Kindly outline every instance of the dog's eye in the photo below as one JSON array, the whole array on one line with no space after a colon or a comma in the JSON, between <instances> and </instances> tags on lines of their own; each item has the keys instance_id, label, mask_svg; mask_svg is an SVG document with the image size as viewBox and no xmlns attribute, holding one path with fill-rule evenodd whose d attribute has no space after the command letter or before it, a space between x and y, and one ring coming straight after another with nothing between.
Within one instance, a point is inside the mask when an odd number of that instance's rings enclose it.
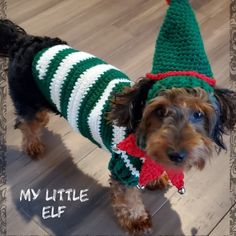
<instances>
[{"instance_id":1,"label":"dog's eye","mask_svg":"<svg viewBox=\"0 0 236 236\"><path fill-rule=\"evenodd\" d=\"M162 118L166 116L167 116L168 111L167 110L165 107L160 107L155 110L155 114L156 114L158 118Z\"/></svg>"},{"instance_id":2,"label":"dog's eye","mask_svg":"<svg viewBox=\"0 0 236 236\"><path fill-rule=\"evenodd\" d=\"M203 120L204 118L204 113L203 113L199 111L194 111L196 112L193 112L190 118L191 121L194 122L198 122Z\"/></svg>"}]
</instances>

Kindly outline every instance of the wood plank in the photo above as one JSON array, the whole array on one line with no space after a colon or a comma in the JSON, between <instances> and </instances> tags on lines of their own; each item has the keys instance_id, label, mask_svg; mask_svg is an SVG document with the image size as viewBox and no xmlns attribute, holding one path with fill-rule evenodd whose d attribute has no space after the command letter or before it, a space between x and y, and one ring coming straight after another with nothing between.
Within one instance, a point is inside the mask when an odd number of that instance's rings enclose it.
<instances>
[{"instance_id":1,"label":"wood plank","mask_svg":"<svg viewBox=\"0 0 236 236\"><path fill-rule=\"evenodd\" d=\"M225 236L229 236L230 234L230 217L229 212L218 224L214 230L208 235L211 236L220 236L218 235Z\"/></svg>"},{"instance_id":2,"label":"wood plank","mask_svg":"<svg viewBox=\"0 0 236 236\"><path fill-rule=\"evenodd\" d=\"M12 0L8 0L7 3L7 15L19 24L24 21L50 8L52 8L57 4L58 4L63 1L61 0L53 0L47 1L49 0L34 1L34 3L30 5L28 0L22 0L18 1ZM20 9L20 11L15 10L17 9Z\"/></svg>"},{"instance_id":3,"label":"wood plank","mask_svg":"<svg viewBox=\"0 0 236 236\"><path fill-rule=\"evenodd\" d=\"M27 182L21 181L16 185L10 188L9 191L13 202L12 206L20 209L32 220L42 227L53 232L53 234L57 235L62 232L65 235L71 235L74 229L79 230L80 227L91 213L98 207L100 202L107 194L107 188L102 186L93 178L83 173L76 165L72 158L66 159L49 171L42 171L40 177L34 178L33 175L28 174L31 182ZM49 202L45 200L45 195L46 189L52 190L55 189L63 189L67 189L72 188L77 190L84 189L89 189L88 193L89 201L84 203L74 201L76 202L65 201ZM65 213L61 219L48 219L46 220L42 219L42 208L49 205L56 207L61 205L66 207ZM20 191L27 188L41 189L40 197L37 200L29 202L23 201L19 202ZM24 229L22 229L22 234L24 234Z\"/></svg>"},{"instance_id":4,"label":"wood plank","mask_svg":"<svg viewBox=\"0 0 236 236\"><path fill-rule=\"evenodd\" d=\"M25 235L35 235L37 232L37 235L48 235L48 232L40 227L38 224L28 218L25 213L21 212L21 210L13 208L12 210L7 212L7 229L8 235L20 235L18 234ZM8 204L13 204L13 203L8 200Z\"/></svg>"},{"instance_id":5,"label":"wood plank","mask_svg":"<svg viewBox=\"0 0 236 236\"><path fill-rule=\"evenodd\" d=\"M45 130L43 140L47 144L45 152L46 153L42 155L42 159L35 161L30 160L30 158L24 154L17 148L13 146L8 146L8 150L9 162L7 167L9 176L8 181L8 185L11 186L17 185L19 180L25 183L25 184L30 183L32 179L39 178L44 173L51 171L64 161L68 160L73 158L78 161L78 160L83 158L92 151L95 147L91 142L79 135L73 132L71 132L64 136L63 140L60 135ZM72 151L68 151L67 144L69 148L74 144ZM60 173L57 174L60 175Z\"/></svg>"}]
</instances>

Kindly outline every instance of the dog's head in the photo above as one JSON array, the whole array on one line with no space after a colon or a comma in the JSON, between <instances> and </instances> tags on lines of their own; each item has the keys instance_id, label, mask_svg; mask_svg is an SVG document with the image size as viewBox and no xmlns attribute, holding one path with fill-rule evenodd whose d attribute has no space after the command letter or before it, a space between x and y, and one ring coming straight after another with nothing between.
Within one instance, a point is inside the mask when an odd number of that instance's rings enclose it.
<instances>
[{"instance_id":1,"label":"dog's head","mask_svg":"<svg viewBox=\"0 0 236 236\"><path fill-rule=\"evenodd\" d=\"M151 80L143 79L130 88L126 88L122 93L116 94L113 100L111 112L109 113L108 118L114 121L119 126L126 126L131 134L133 131L136 135L138 146L145 150L149 156L158 162L166 166L174 168L189 169L194 166L200 169L204 168L206 160L210 158L212 154L213 146L217 147L217 150L226 149L222 135L227 133L234 127L236 120L236 93L230 90L224 89L215 89L215 94L210 95L204 90L200 88L191 89L179 88L174 88L159 92L157 97L147 103L147 95L154 82Z\"/></svg>"}]
</instances>

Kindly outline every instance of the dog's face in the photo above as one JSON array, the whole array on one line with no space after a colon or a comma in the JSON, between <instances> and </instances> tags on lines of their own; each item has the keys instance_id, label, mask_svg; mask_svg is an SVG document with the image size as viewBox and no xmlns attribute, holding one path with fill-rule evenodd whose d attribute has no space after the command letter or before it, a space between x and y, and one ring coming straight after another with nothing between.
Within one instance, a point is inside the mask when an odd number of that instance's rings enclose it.
<instances>
[{"instance_id":1,"label":"dog's face","mask_svg":"<svg viewBox=\"0 0 236 236\"><path fill-rule=\"evenodd\" d=\"M210 158L213 145L212 134L217 121L217 116L214 108L212 105L207 93L203 90L199 89L188 91L188 92L184 89L171 89L161 93L148 104L144 108L142 118L136 132L139 146L145 149L148 155L158 162L167 166L172 167L188 169L194 165L201 170L204 167L206 159Z\"/></svg>"},{"instance_id":2,"label":"dog's face","mask_svg":"<svg viewBox=\"0 0 236 236\"><path fill-rule=\"evenodd\" d=\"M236 121L236 95L233 91L227 90L216 90L215 95L210 95L201 88L189 89L170 89L159 93L158 96L146 104L146 99L148 90L151 86L147 81L141 81L132 88L128 89L123 93L117 95L113 101L112 110L109 115L109 119L114 120L119 125L127 127L130 131L135 133L139 147L146 151L149 156L156 161L168 167L182 169L189 169L194 166L201 170L203 169L207 160L212 156L212 151L216 145L219 149L225 148L222 138L222 134L232 129Z\"/></svg>"}]
</instances>

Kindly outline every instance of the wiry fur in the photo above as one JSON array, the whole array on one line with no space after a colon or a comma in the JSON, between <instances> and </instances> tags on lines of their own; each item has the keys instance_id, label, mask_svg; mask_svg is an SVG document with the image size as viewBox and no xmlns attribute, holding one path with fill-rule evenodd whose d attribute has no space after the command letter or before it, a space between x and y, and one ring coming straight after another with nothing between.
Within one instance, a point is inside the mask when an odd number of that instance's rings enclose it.
<instances>
[{"instance_id":1,"label":"wiry fur","mask_svg":"<svg viewBox=\"0 0 236 236\"><path fill-rule=\"evenodd\" d=\"M222 89L216 88L215 91L215 96L217 99L219 107L218 121L215 127L214 134L214 141L215 139L217 145L221 148L226 148L225 144L224 144L222 135L225 134L229 134L230 130L234 128L236 121L236 94L234 91L227 89Z\"/></svg>"},{"instance_id":2,"label":"wiry fur","mask_svg":"<svg viewBox=\"0 0 236 236\"><path fill-rule=\"evenodd\" d=\"M22 120L22 121L18 119L16 123L15 128L17 128L21 130L22 134L22 147L25 152L30 156L33 158L35 158L44 151L45 147L43 143L41 141L41 134L42 128L46 126L49 121L49 117L47 111L42 111L37 113L34 120L30 121Z\"/></svg>"},{"instance_id":3,"label":"wiry fur","mask_svg":"<svg viewBox=\"0 0 236 236\"><path fill-rule=\"evenodd\" d=\"M111 179L110 183L111 189L111 195L112 205L115 215L116 215L121 226L129 231L133 235L139 234L140 232L145 233L150 233L152 224L150 215L145 209L141 198L140 193L137 188L128 188L122 185L118 182L112 179Z\"/></svg>"},{"instance_id":4,"label":"wiry fur","mask_svg":"<svg viewBox=\"0 0 236 236\"><path fill-rule=\"evenodd\" d=\"M117 125L120 126L125 126L131 132L135 131L142 117L142 113L145 106L146 99L147 99L148 92L152 85L153 85L154 81L144 78L140 80L132 87L125 87L123 92L115 94L115 95L111 102L112 104L112 109L110 113L108 113L108 119L116 121Z\"/></svg>"},{"instance_id":5,"label":"wiry fur","mask_svg":"<svg viewBox=\"0 0 236 236\"><path fill-rule=\"evenodd\" d=\"M236 94L233 90L225 89L215 88L215 92L214 96L206 94L204 90L200 88L195 89L171 89L168 91L162 91L159 95L160 98L163 94L170 94L169 98L176 96L176 93L179 93L179 95L188 94L193 96L197 96L206 101L214 110L214 116L208 118L211 119L206 121L208 125L209 133L210 138L214 141L218 150L223 149L227 149L223 141L223 135L228 133L231 129L232 130L236 122ZM118 125L128 127L138 127L134 124L139 124L143 116L143 111L146 104L146 99L148 90L152 85L155 81L144 78L139 81L131 88L126 88L123 92L116 95L112 102L112 109L108 116L108 118L116 122ZM134 107L138 107L138 111L134 111L137 113L129 113ZM139 97L138 101L131 98L135 98ZM144 94L144 96L137 96L140 94ZM136 116L133 114L138 114Z\"/></svg>"},{"instance_id":6,"label":"wiry fur","mask_svg":"<svg viewBox=\"0 0 236 236\"><path fill-rule=\"evenodd\" d=\"M47 109L57 112L53 106L51 106L41 93L38 88L33 78L32 71L31 67L34 56L41 50L45 48L60 44L67 44L58 38L40 37L33 36L29 35L20 27L16 25L12 22L8 20L0 20L0 55L2 55L9 58L8 77L9 91L15 107L17 115L21 118L28 121L33 120L38 112Z\"/></svg>"},{"instance_id":7,"label":"wiry fur","mask_svg":"<svg viewBox=\"0 0 236 236\"><path fill-rule=\"evenodd\" d=\"M138 136L140 146L146 147L147 153L152 157L158 161L169 166L175 166L178 164L172 162L167 156L168 149L170 148L177 151L185 150L188 154L189 158L184 161L177 166L189 169L192 165L192 163L198 163L198 160L206 160L205 156L210 156L210 150L211 142L209 138L212 129L211 126L215 119L214 109L208 102L208 95L201 89L198 94L195 90L187 91L184 89L175 89L170 90L164 91L148 105L146 107L143 113L143 118L137 131L137 138ZM202 111L205 115L205 120L196 124L189 122L189 117L193 111Z\"/></svg>"},{"instance_id":8,"label":"wiry fur","mask_svg":"<svg viewBox=\"0 0 236 236\"><path fill-rule=\"evenodd\" d=\"M111 102L111 110L107 115L108 119L115 122L119 126L125 126L129 132L135 133L140 147L144 149L153 159L167 166L184 169L188 169L194 166L200 169L204 168L206 159L211 156L212 149L214 142L219 149L225 148L222 135L227 133L234 127L236 120L236 92L224 89L215 89L215 96L210 95L200 88L192 89L172 89L160 92L150 103L146 103L148 92L155 81L143 78L130 88L124 88L123 92L115 95ZM20 27L8 20L0 20L0 55L9 58L8 78L10 95L15 106L17 118L16 127L22 131L23 137L23 148L30 156L37 157L44 149L40 136L41 131L48 121L47 111L58 113L46 100L38 88L33 78L31 67L33 59L36 53L45 48L66 43L58 38L38 37L29 35ZM111 186L112 206L121 226L133 234L149 232L151 228L151 219L143 204L137 189L130 189L111 179ZM149 185L151 189L167 187L168 177L164 175ZM170 159L169 150L177 152L184 152L186 156L182 162L176 162ZM196 112L202 114L203 118L197 122L193 121L193 116Z\"/></svg>"}]
</instances>

